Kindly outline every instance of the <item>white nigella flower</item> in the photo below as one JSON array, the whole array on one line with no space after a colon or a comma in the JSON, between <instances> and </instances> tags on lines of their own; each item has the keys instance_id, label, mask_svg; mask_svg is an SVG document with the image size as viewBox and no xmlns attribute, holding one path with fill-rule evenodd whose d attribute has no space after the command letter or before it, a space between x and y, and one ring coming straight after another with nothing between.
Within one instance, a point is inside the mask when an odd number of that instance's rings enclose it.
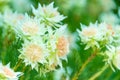
<instances>
[{"instance_id":1,"label":"white nigella flower","mask_svg":"<svg viewBox=\"0 0 120 80\"><path fill-rule=\"evenodd\" d=\"M120 47L117 47L116 50L116 52L114 56L113 55L113 60L112 61L115 67L119 69L120 69Z\"/></svg>"},{"instance_id":2,"label":"white nigella flower","mask_svg":"<svg viewBox=\"0 0 120 80\"><path fill-rule=\"evenodd\" d=\"M20 49L20 53L21 53L19 57L21 59L23 59L26 65L31 65L33 70L34 67L37 71L38 67L38 63L42 63L40 64L46 63L46 58L48 55L48 51L45 45L41 39L37 38L37 40L27 41L25 41L22 47L22 49Z\"/></svg>"},{"instance_id":3,"label":"white nigella flower","mask_svg":"<svg viewBox=\"0 0 120 80\"><path fill-rule=\"evenodd\" d=\"M85 48L86 49L90 48L91 47L96 47L94 46L99 47L99 45L97 41L100 41L101 39L101 34L97 23L95 24L91 24L87 27L88 26L81 25L82 29L82 31L78 30L79 34L80 37L82 42L85 44L87 44Z\"/></svg>"},{"instance_id":4,"label":"white nigella flower","mask_svg":"<svg viewBox=\"0 0 120 80\"><path fill-rule=\"evenodd\" d=\"M43 35L45 32L45 28L43 24L40 24L38 19L29 17L26 13L24 20L20 21L18 25L17 25L15 29L16 30L16 34L17 32L19 36L20 35L22 37L27 36L31 37L34 36Z\"/></svg>"},{"instance_id":5,"label":"white nigella flower","mask_svg":"<svg viewBox=\"0 0 120 80\"><path fill-rule=\"evenodd\" d=\"M16 13L18 12L13 13L12 11L6 11L3 16L3 18L5 22L6 23L11 26L14 27L17 25L18 21L20 21L24 19L24 15L20 14Z\"/></svg>"},{"instance_id":6,"label":"white nigella flower","mask_svg":"<svg viewBox=\"0 0 120 80\"><path fill-rule=\"evenodd\" d=\"M0 80L18 80L18 78L24 73L19 72L15 72L11 69L9 64L5 65L5 66L1 64L3 63L0 63Z\"/></svg>"},{"instance_id":7,"label":"white nigella flower","mask_svg":"<svg viewBox=\"0 0 120 80\"><path fill-rule=\"evenodd\" d=\"M32 5L33 14L38 17L40 17L44 19L46 19L51 22L59 22L63 20L64 19L66 18L62 15L60 15L60 14L57 10L57 8L54 8L53 4L54 5L53 1L52 3L51 3L47 6L43 5L42 7L40 3L37 9L35 9Z\"/></svg>"}]
</instances>

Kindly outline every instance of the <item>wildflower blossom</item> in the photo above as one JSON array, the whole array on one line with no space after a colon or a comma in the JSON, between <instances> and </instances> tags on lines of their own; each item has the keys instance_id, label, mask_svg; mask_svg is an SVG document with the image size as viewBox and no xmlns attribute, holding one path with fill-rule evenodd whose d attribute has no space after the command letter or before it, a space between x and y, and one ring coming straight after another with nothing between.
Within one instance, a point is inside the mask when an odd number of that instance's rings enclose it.
<instances>
[{"instance_id":1,"label":"wildflower blossom","mask_svg":"<svg viewBox=\"0 0 120 80\"><path fill-rule=\"evenodd\" d=\"M62 26L60 27L62 28L57 29L55 33L51 36L54 38L50 40L54 41L54 47L56 48L54 48L58 56L61 57L65 56L69 51L69 43L67 35L65 32L66 30L66 25ZM52 45L53 47L53 44Z\"/></svg>"},{"instance_id":2,"label":"wildflower blossom","mask_svg":"<svg viewBox=\"0 0 120 80\"><path fill-rule=\"evenodd\" d=\"M102 23L98 24L90 24L89 27L83 26L82 24L82 31L79 31L78 29L79 35L80 37L82 42L85 44L86 44L85 50L86 49L87 49L91 47L94 48L95 47L100 48L100 46L110 45L113 41L113 38L115 34L113 27L110 25L105 23Z\"/></svg>"},{"instance_id":3,"label":"wildflower blossom","mask_svg":"<svg viewBox=\"0 0 120 80\"><path fill-rule=\"evenodd\" d=\"M15 31L16 29L16 33L19 33L17 34L21 36L19 37L29 36L30 37L34 36L43 35L45 32L45 28L43 24L40 24L38 19L29 17L30 16L26 15L25 16L24 20L20 21L18 25L17 24Z\"/></svg>"},{"instance_id":4,"label":"wildflower blossom","mask_svg":"<svg viewBox=\"0 0 120 80\"><path fill-rule=\"evenodd\" d=\"M18 80L18 76L19 77L23 74L20 72L15 72L11 69L9 64L5 65L7 66L2 65L2 63L0 63L0 79L3 80Z\"/></svg>"},{"instance_id":5,"label":"wildflower blossom","mask_svg":"<svg viewBox=\"0 0 120 80\"><path fill-rule=\"evenodd\" d=\"M48 30L48 32L49 38L47 39L49 39L47 43L48 49L49 47L51 51L51 48L53 52L56 51L57 48L59 53L60 50L60 53L62 48L63 52L66 52L67 54L68 50L69 46L68 48L69 44L69 42L67 38L67 34L65 33L66 29L66 25L65 25L63 26L62 26L55 31L50 30L52 29Z\"/></svg>"},{"instance_id":6,"label":"wildflower blossom","mask_svg":"<svg viewBox=\"0 0 120 80\"><path fill-rule=\"evenodd\" d=\"M60 14L57 10L57 8L54 8L53 4L55 4L53 2L51 3L47 6L43 5L42 7L40 3L38 7L36 10L33 6L32 9L34 15L43 19L45 19L51 22L56 22L57 23L63 20L64 19L66 18L62 15L60 15Z\"/></svg>"},{"instance_id":7,"label":"wildflower blossom","mask_svg":"<svg viewBox=\"0 0 120 80\"><path fill-rule=\"evenodd\" d=\"M13 13L12 11L6 11L3 16L3 18L6 24L11 25L9 26L15 27L17 25L18 21L20 21L24 19L24 15L22 14L16 13L18 12Z\"/></svg>"},{"instance_id":8,"label":"wildflower blossom","mask_svg":"<svg viewBox=\"0 0 120 80\"><path fill-rule=\"evenodd\" d=\"M34 67L37 71L38 65L38 63L41 63L42 64L46 62L46 56L48 56L48 53L44 43L43 44L42 40L39 39L39 41L34 40L32 41L25 41L23 45L23 47L20 51L21 53L19 57L21 59L23 59L26 65L31 65L33 70Z\"/></svg>"},{"instance_id":9,"label":"wildflower blossom","mask_svg":"<svg viewBox=\"0 0 120 80\"><path fill-rule=\"evenodd\" d=\"M56 45L57 47L57 53L59 57L64 56L69 52L69 43L67 39L63 36L62 36L60 37L59 37Z\"/></svg>"},{"instance_id":10,"label":"wildflower blossom","mask_svg":"<svg viewBox=\"0 0 120 80\"><path fill-rule=\"evenodd\" d=\"M100 31L102 35L102 37L100 45L103 46L107 46L112 45L112 44L114 41L115 31L113 27L113 25L111 25L104 23L102 23L98 26L100 27Z\"/></svg>"},{"instance_id":11,"label":"wildflower blossom","mask_svg":"<svg viewBox=\"0 0 120 80\"><path fill-rule=\"evenodd\" d=\"M51 32L51 28L48 32L49 38L48 37L47 47L49 52L49 56L47 58L49 66L48 64L47 66L48 70L55 70L57 66L58 66L62 67L62 63L60 59L66 59L66 56L69 51L69 42L65 34L65 30L66 26L67 25L62 26L54 32L52 30Z\"/></svg>"},{"instance_id":12,"label":"wildflower blossom","mask_svg":"<svg viewBox=\"0 0 120 80\"><path fill-rule=\"evenodd\" d=\"M85 44L87 44L85 48L86 49L87 49L91 47L96 47L94 46L99 47L98 41L102 40L101 39L101 34L99 28L97 24L90 24L89 27L82 25L81 24L82 30L83 31L79 31L78 29L79 35L80 37L82 42Z\"/></svg>"}]
</instances>

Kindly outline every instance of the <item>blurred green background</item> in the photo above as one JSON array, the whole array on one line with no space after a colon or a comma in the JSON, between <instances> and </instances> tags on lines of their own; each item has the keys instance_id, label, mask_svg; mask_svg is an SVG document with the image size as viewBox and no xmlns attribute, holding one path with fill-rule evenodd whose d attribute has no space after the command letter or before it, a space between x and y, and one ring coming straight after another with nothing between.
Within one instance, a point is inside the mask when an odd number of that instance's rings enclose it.
<instances>
[{"instance_id":1,"label":"blurred green background","mask_svg":"<svg viewBox=\"0 0 120 80\"><path fill-rule=\"evenodd\" d=\"M62 22L68 24L68 31L75 37L71 37L73 38L73 42L70 47L70 52L68 56L68 61L63 61L63 64L64 70L53 71L41 76L42 75L38 74L35 70L28 72L29 68L29 65L28 67L25 71L25 75L21 77L21 80L67 80L71 79L76 72L77 71L78 71L81 66L90 55L92 54L90 50L84 51L84 46L81 45L79 41L79 37L77 33L76 29L80 29L80 23L87 25L91 22L94 23L97 21L99 22L104 21L105 21L109 24L119 24L120 18L120 13L119 9L120 5L120 0L0 0L0 12L3 13L4 13L5 10L12 9L10 10L16 11L23 14L27 12L28 13L31 15L32 15L31 9L31 5L34 5L37 9L38 3L49 5L48 4L54 1L55 7L58 7L59 12L68 17ZM18 49L22 46L21 45L22 40L19 44L15 39L15 35L8 30L9 31L5 32L2 25L0 28L0 60L1 60L3 64L11 63L11 67L13 68L15 64L15 63L18 59L17 57L20 53L16 50ZM97 72L101 70L101 69L104 65L103 57L98 55L88 64L80 76L78 80L87 80L93 75ZM117 69L114 73L110 67L104 71L96 80L120 80L120 71L118 70ZM21 70L22 67L21 66L18 70L18 71ZM25 65L23 64L22 64L20 65Z\"/></svg>"}]
</instances>

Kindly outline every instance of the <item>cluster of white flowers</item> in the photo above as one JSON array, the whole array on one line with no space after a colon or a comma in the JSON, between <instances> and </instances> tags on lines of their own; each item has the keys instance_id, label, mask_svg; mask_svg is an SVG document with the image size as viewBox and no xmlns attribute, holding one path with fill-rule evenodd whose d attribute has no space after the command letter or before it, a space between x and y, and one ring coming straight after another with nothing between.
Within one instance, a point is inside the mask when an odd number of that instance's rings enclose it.
<instances>
[{"instance_id":1,"label":"cluster of white flowers","mask_svg":"<svg viewBox=\"0 0 120 80\"><path fill-rule=\"evenodd\" d=\"M10 68L10 64L5 65L5 66L1 64L3 63L0 63L0 80L18 80L18 76L19 77L24 73L20 72L13 72L15 71Z\"/></svg>"},{"instance_id":2,"label":"cluster of white flowers","mask_svg":"<svg viewBox=\"0 0 120 80\"><path fill-rule=\"evenodd\" d=\"M85 50L91 48L100 48L102 46L106 46L111 44L113 39L114 34L113 29L111 26L104 23L98 24L99 23L92 24L92 22L89 26L81 25L82 31L78 30L79 34L80 37L82 42L85 44L86 44Z\"/></svg>"},{"instance_id":3,"label":"cluster of white flowers","mask_svg":"<svg viewBox=\"0 0 120 80\"><path fill-rule=\"evenodd\" d=\"M116 68L120 69L120 64L119 60L120 52L120 47L119 49L120 43L119 44L120 38L120 29L119 29L120 27L118 25L114 26L116 25L112 25L104 23L99 23L101 24L96 23L95 24L91 24L88 26L81 25L82 29L81 31L79 30L78 30L81 41L81 44L82 42L85 46L86 44L85 49L85 50L87 49L91 49L89 48L93 49L93 51L97 49L98 52L96 53L99 53L105 56L105 60L113 69L113 64Z\"/></svg>"},{"instance_id":4,"label":"cluster of white flowers","mask_svg":"<svg viewBox=\"0 0 120 80\"><path fill-rule=\"evenodd\" d=\"M26 13L25 14L25 15L18 13L17 12L13 13L12 11L6 11L3 16L3 19L6 25L10 27L15 33L18 39L18 36L22 41L23 39L22 48L19 49L19 51L21 54L19 55L19 59L22 59L26 66L29 65L30 65L32 69L38 70L42 70L44 67L44 71L49 72L47 71L55 70L57 66L62 67L62 59L63 59L67 60L67 56L66 56L69 51L69 42L67 34L65 34L66 29L67 25L64 25L61 21L66 18L58 12L57 9L58 8L54 8L54 4L53 2L47 6L45 5L41 6L41 3L36 10L32 5L33 16L31 16Z\"/></svg>"}]
</instances>

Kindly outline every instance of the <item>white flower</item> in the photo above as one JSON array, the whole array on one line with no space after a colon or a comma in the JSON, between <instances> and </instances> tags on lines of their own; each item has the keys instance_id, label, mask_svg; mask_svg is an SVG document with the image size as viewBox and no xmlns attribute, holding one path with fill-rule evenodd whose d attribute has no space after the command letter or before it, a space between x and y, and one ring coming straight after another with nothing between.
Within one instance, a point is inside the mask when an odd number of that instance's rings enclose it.
<instances>
[{"instance_id":1,"label":"white flower","mask_svg":"<svg viewBox=\"0 0 120 80\"><path fill-rule=\"evenodd\" d=\"M60 49L60 45L62 48L66 49L66 51L65 52L68 52L68 46L69 46L69 42L67 38L67 34L65 32L66 31L66 25L62 26L58 29L56 31L53 31L54 30L48 29L48 37L47 38L48 38L47 46L50 49L50 52L55 52L57 48ZM63 45L65 46L63 47ZM65 44L64 44L65 43ZM59 48L58 48L59 47Z\"/></svg>"},{"instance_id":2,"label":"white flower","mask_svg":"<svg viewBox=\"0 0 120 80\"><path fill-rule=\"evenodd\" d=\"M113 38L115 34L115 30L114 30L113 26L105 23L100 23L102 24L99 24L101 34L102 34L101 42L103 46L107 45L111 45L114 40Z\"/></svg>"},{"instance_id":3,"label":"white flower","mask_svg":"<svg viewBox=\"0 0 120 80\"><path fill-rule=\"evenodd\" d=\"M38 67L38 63L44 64L45 62L46 64L46 58L48 55L48 51L45 45L41 39L37 38L37 41L36 39L31 41L25 41L23 45L21 51L20 49L21 54L20 54L19 58L23 59L26 65L31 65L33 70L34 67L37 71Z\"/></svg>"},{"instance_id":4,"label":"white flower","mask_svg":"<svg viewBox=\"0 0 120 80\"><path fill-rule=\"evenodd\" d=\"M62 57L66 55L69 51L69 42L67 38L63 36L62 36L58 38L56 46L58 47L56 47L57 49L57 53L59 57Z\"/></svg>"},{"instance_id":5,"label":"white flower","mask_svg":"<svg viewBox=\"0 0 120 80\"><path fill-rule=\"evenodd\" d=\"M109 24L103 23L101 23L99 24L100 30L101 31L103 36L113 36L115 32L113 26Z\"/></svg>"},{"instance_id":6,"label":"white flower","mask_svg":"<svg viewBox=\"0 0 120 80\"><path fill-rule=\"evenodd\" d=\"M100 41L102 37L102 36L97 23L95 24L91 24L87 27L88 26L81 25L82 29L82 31L78 30L80 38L81 38L81 41L85 44L87 44L85 48L86 49L90 48L91 47L95 47L95 46L99 48L98 40L99 41Z\"/></svg>"},{"instance_id":7,"label":"white flower","mask_svg":"<svg viewBox=\"0 0 120 80\"><path fill-rule=\"evenodd\" d=\"M11 69L9 64L5 65L7 66L2 65L2 63L0 63L0 75L3 76L4 76L5 80L18 80L18 76L19 77L24 73L19 72L15 72ZM2 80L1 77L0 78Z\"/></svg>"},{"instance_id":8,"label":"white flower","mask_svg":"<svg viewBox=\"0 0 120 80\"><path fill-rule=\"evenodd\" d=\"M66 55L69 51L69 42L66 32L65 34L66 29L66 25L62 26L60 28L56 30L54 34L52 34L52 31L48 31L50 32L48 33L52 35L48 35L52 37L49 39L49 43L51 43L51 47L54 47L52 48L54 52L55 50L56 52L55 53L60 57L62 57Z\"/></svg>"},{"instance_id":9,"label":"white flower","mask_svg":"<svg viewBox=\"0 0 120 80\"><path fill-rule=\"evenodd\" d=\"M117 47L116 50L116 54L114 56L112 61L113 61L114 66L120 70L120 47Z\"/></svg>"},{"instance_id":10,"label":"white flower","mask_svg":"<svg viewBox=\"0 0 120 80\"><path fill-rule=\"evenodd\" d=\"M82 42L85 44L86 44L85 50L86 49L87 49L91 47L92 48L96 47L99 48L102 46L111 45L111 43L115 40L113 38L115 34L114 27L113 29L112 25L109 25L105 23L96 24L98 23L94 24L90 24L87 28L87 26L81 25L82 29L82 31L79 31L78 29L79 35L80 37Z\"/></svg>"},{"instance_id":11,"label":"white flower","mask_svg":"<svg viewBox=\"0 0 120 80\"><path fill-rule=\"evenodd\" d=\"M24 15L20 14L16 13L18 12L13 13L12 11L7 11L3 14L3 18L5 22L6 23L11 26L14 27L17 25L18 21L20 21L24 19Z\"/></svg>"},{"instance_id":12,"label":"white flower","mask_svg":"<svg viewBox=\"0 0 120 80\"><path fill-rule=\"evenodd\" d=\"M62 67L62 64L61 59L67 60L65 59L67 59L66 56L69 51L69 43L67 35L65 34L66 26L65 24L64 26L62 26L58 29L56 31L52 31L50 28L48 31L48 35L47 39L48 37L47 46L49 52L49 56L47 58L49 66L48 64L47 66L48 70L55 70L56 66L58 66Z\"/></svg>"},{"instance_id":13,"label":"white flower","mask_svg":"<svg viewBox=\"0 0 120 80\"><path fill-rule=\"evenodd\" d=\"M104 60L107 61L108 65L109 63L111 67L114 71L113 65L112 67L112 63L116 68L120 69L120 47L116 47L116 48L112 46L107 46L108 51L104 51L106 52L103 54L107 55L107 59Z\"/></svg>"},{"instance_id":14,"label":"white flower","mask_svg":"<svg viewBox=\"0 0 120 80\"><path fill-rule=\"evenodd\" d=\"M53 4L54 5L53 1L52 3L48 4L50 5L45 6L44 4L43 8L40 3L37 9L35 9L32 5L32 10L34 15L36 16L44 19L44 18L51 22L59 22L63 20L64 19L66 18L62 15L60 15L60 14L57 10L57 8L54 8Z\"/></svg>"},{"instance_id":15,"label":"white flower","mask_svg":"<svg viewBox=\"0 0 120 80\"><path fill-rule=\"evenodd\" d=\"M81 25L82 31L79 31L80 34L79 34L83 40L84 39L86 38L86 40L91 38L95 39L99 39L100 35L100 33L99 28L97 23L95 24L91 24L87 27L88 26Z\"/></svg>"},{"instance_id":16,"label":"white flower","mask_svg":"<svg viewBox=\"0 0 120 80\"><path fill-rule=\"evenodd\" d=\"M15 33L19 33L17 34L21 36L19 37L29 36L29 37L43 35L45 33L45 29L44 25L39 23L39 19L29 17L26 13L24 20L20 21L18 25L17 24L15 31L17 32Z\"/></svg>"}]
</instances>

